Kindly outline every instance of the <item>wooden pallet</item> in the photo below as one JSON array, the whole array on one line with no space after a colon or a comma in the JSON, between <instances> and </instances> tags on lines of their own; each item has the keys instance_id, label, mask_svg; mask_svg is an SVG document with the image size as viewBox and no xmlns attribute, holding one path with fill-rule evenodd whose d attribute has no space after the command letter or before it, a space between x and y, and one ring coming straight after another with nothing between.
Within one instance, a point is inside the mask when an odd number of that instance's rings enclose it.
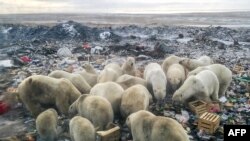
<instances>
[{"instance_id":1,"label":"wooden pallet","mask_svg":"<svg viewBox=\"0 0 250 141\"><path fill-rule=\"evenodd\" d=\"M192 112L194 112L198 117L204 113L207 112L207 103L203 101L199 100L197 100L195 101L189 102L189 106Z\"/></svg>"},{"instance_id":2,"label":"wooden pallet","mask_svg":"<svg viewBox=\"0 0 250 141\"><path fill-rule=\"evenodd\" d=\"M220 120L220 116L212 113L204 112L206 113L204 113L199 117L198 124L198 128L201 130L203 130L208 133L213 134L219 126Z\"/></svg>"},{"instance_id":3,"label":"wooden pallet","mask_svg":"<svg viewBox=\"0 0 250 141\"><path fill-rule=\"evenodd\" d=\"M110 129L105 131L97 131L97 140L95 141L119 141L120 139L120 127L114 124L111 124L110 127Z\"/></svg>"},{"instance_id":4,"label":"wooden pallet","mask_svg":"<svg viewBox=\"0 0 250 141\"><path fill-rule=\"evenodd\" d=\"M240 66L241 65L236 65L234 66L232 71L236 74L240 73L244 71L244 67Z\"/></svg>"}]
</instances>

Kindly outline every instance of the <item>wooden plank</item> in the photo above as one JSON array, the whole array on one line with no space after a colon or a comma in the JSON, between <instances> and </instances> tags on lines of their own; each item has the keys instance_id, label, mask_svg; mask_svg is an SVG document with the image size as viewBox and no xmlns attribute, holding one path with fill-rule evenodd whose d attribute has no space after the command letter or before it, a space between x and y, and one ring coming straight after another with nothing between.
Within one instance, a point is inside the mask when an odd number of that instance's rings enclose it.
<instances>
[{"instance_id":1,"label":"wooden plank","mask_svg":"<svg viewBox=\"0 0 250 141\"><path fill-rule=\"evenodd\" d=\"M221 117L217 116L216 116L214 120L213 119L214 122L219 121L219 118Z\"/></svg>"},{"instance_id":2,"label":"wooden plank","mask_svg":"<svg viewBox=\"0 0 250 141\"><path fill-rule=\"evenodd\" d=\"M98 141L119 141L120 139L120 127L115 125L116 124L112 124L110 128L111 128L111 129L104 131L97 131Z\"/></svg>"},{"instance_id":3,"label":"wooden plank","mask_svg":"<svg viewBox=\"0 0 250 141\"><path fill-rule=\"evenodd\" d=\"M201 119L205 118L203 117L206 116L207 112L206 112L202 114L200 118Z\"/></svg>"}]
</instances>

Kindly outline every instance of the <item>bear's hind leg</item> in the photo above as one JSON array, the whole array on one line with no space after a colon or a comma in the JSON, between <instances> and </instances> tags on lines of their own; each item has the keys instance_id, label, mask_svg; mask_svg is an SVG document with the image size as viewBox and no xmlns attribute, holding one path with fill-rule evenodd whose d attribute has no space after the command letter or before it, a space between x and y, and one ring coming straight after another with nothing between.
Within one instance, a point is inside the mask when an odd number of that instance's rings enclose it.
<instances>
[{"instance_id":1,"label":"bear's hind leg","mask_svg":"<svg viewBox=\"0 0 250 141\"><path fill-rule=\"evenodd\" d=\"M63 97L57 98L56 101L56 106L60 113L63 114L68 115L69 105L70 107L69 101L65 96Z\"/></svg>"}]
</instances>

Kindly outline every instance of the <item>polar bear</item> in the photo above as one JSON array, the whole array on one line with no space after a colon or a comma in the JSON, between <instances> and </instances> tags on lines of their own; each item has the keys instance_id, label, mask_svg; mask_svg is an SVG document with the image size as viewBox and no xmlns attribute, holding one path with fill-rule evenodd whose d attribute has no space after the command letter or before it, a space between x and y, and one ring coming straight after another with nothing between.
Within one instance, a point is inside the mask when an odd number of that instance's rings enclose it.
<instances>
[{"instance_id":1,"label":"polar bear","mask_svg":"<svg viewBox=\"0 0 250 141\"><path fill-rule=\"evenodd\" d=\"M123 73L126 74L134 76L136 75L135 59L134 57L133 57L128 57L127 59L122 66Z\"/></svg>"},{"instance_id":2,"label":"polar bear","mask_svg":"<svg viewBox=\"0 0 250 141\"><path fill-rule=\"evenodd\" d=\"M167 82L168 82L167 84L168 92L170 91L172 93L174 92L182 85L186 78L186 74L185 69L182 65L178 64L172 64L168 69L166 74Z\"/></svg>"},{"instance_id":3,"label":"polar bear","mask_svg":"<svg viewBox=\"0 0 250 141\"><path fill-rule=\"evenodd\" d=\"M75 74L69 73L65 71L60 70L56 70L52 72L47 76L55 78L63 78L67 79L72 82L73 85L82 93L89 93L89 92L91 88L91 87L86 81L80 74Z\"/></svg>"},{"instance_id":4,"label":"polar bear","mask_svg":"<svg viewBox=\"0 0 250 141\"><path fill-rule=\"evenodd\" d=\"M214 63L212 59L208 56L204 55L204 56L199 57L197 60L203 63L203 64L210 65Z\"/></svg>"},{"instance_id":5,"label":"polar bear","mask_svg":"<svg viewBox=\"0 0 250 141\"><path fill-rule=\"evenodd\" d=\"M112 107L113 110L115 115L119 115L120 111L119 107L120 107L122 95L124 91L124 89L118 84L114 82L105 82L103 83L99 83L94 86L91 90L90 93L91 95L95 95L100 96L105 98L111 103Z\"/></svg>"},{"instance_id":6,"label":"polar bear","mask_svg":"<svg viewBox=\"0 0 250 141\"><path fill-rule=\"evenodd\" d=\"M152 100L152 96L151 95L147 89L147 88L142 85L138 84L133 86L132 86L126 90L124 92L122 96L121 106L120 109L122 117L126 118L126 117L132 113L136 112L140 110L148 110L150 99Z\"/></svg>"},{"instance_id":7,"label":"polar bear","mask_svg":"<svg viewBox=\"0 0 250 141\"><path fill-rule=\"evenodd\" d=\"M63 78L61 79L57 79L46 76L40 75L34 75L25 79L19 84L18 88L18 92L20 99L24 104L27 109L32 113L32 115L36 117L39 113L43 111L47 108L51 108L55 106L59 111L62 114L67 114L69 106L78 98L81 94L69 80Z\"/></svg>"},{"instance_id":8,"label":"polar bear","mask_svg":"<svg viewBox=\"0 0 250 141\"><path fill-rule=\"evenodd\" d=\"M109 101L108 101L104 98L103 97L85 94L83 94L70 106L69 111L69 115L72 116L76 115L77 113L81 116L85 117L86 118L92 122L95 128L98 128L98 130L104 130L109 123L113 122L114 116L113 112L112 107Z\"/></svg>"},{"instance_id":9,"label":"polar bear","mask_svg":"<svg viewBox=\"0 0 250 141\"><path fill-rule=\"evenodd\" d=\"M156 63L149 63L145 68L144 74L144 78L146 81L149 89L151 89L152 87L153 94L156 100L158 105L163 101L166 95L166 87L167 83L165 74L162 69L160 65Z\"/></svg>"},{"instance_id":10,"label":"polar bear","mask_svg":"<svg viewBox=\"0 0 250 141\"><path fill-rule=\"evenodd\" d=\"M216 75L211 71L209 70L204 70L197 74L198 75L188 77L181 87L174 93L173 98L172 96L173 101L178 101L187 104L187 102L191 102L189 101L195 99L202 100L208 102L212 101L210 100L218 101L219 83L219 82Z\"/></svg>"},{"instance_id":11,"label":"polar bear","mask_svg":"<svg viewBox=\"0 0 250 141\"><path fill-rule=\"evenodd\" d=\"M86 64L82 64L84 65L82 66L87 73L95 74L96 76L97 73L93 66L91 64L87 63L84 63Z\"/></svg>"},{"instance_id":12,"label":"polar bear","mask_svg":"<svg viewBox=\"0 0 250 141\"><path fill-rule=\"evenodd\" d=\"M162 68L166 76L169 67L173 64L178 64L181 60L185 59L174 55L172 55L168 57L163 61L162 66Z\"/></svg>"},{"instance_id":13,"label":"polar bear","mask_svg":"<svg viewBox=\"0 0 250 141\"><path fill-rule=\"evenodd\" d=\"M143 79L139 77L133 76L126 74L125 74L121 76L117 79L116 83L117 83L122 86L124 90L125 90L130 87L137 84L140 84L146 87L147 87L147 83L146 80Z\"/></svg>"},{"instance_id":14,"label":"polar bear","mask_svg":"<svg viewBox=\"0 0 250 141\"><path fill-rule=\"evenodd\" d=\"M51 108L39 114L37 118L36 119L36 129L39 135L42 140L51 141L55 141L55 140L57 137L57 130L58 116L57 111Z\"/></svg>"},{"instance_id":15,"label":"polar bear","mask_svg":"<svg viewBox=\"0 0 250 141\"><path fill-rule=\"evenodd\" d=\"M71 119L69 124L70 136L73 141L95 141L95 129L92 123L87 119L83 117L79 116L75 116L75 117Z\"/></svg>"},{"instance_id":16,"label":"polar bear","mask_svg":"<svg viewBox=\"0 0 250 141\"><path fill-rule=\"evenodd\" d=\"M180 124L175 120L167 117L157 116L149 112L144 110L140 110L128 116L126 123L130 130L132 134L133 138L134 141L189 141L189 137L184 129L181 124Z\"/></svg>"},{"instance_id":17,"label":"polar bear","mask_svg":"<svg viewBox=\"0 0 250 141\"><path fill-rule=\"evenodd\" d=\"M224 96L226 91L230 84L232 80L232 74L231 70L226 67L226 66L219 64L212 64L212 65L201 67L199 67L192 71L188 73L188 77L192 75L195 75L204 70L209 70L213 72L215 72L213 73L217 76L219 83L219 97Z\"/></svg>"},{"instance_id":18,"label":"polar bear","mask_svg":"<svg viewBox=\"0 0 250 141\"><path fill-rule=\"evenodd\" d=\"M83 65L84 70L77 72L74 73L79 74L80 74L92 88L96 83L97 85L97 82L98 74L92 65L88 63L86 63L84 64Z\"/></svg>"},{"instance_id":19,"label":"polar bear","mask_svg":"<svg viewBox=\"0 0 250 141\"><path fill-rule=\"evenodd\" d=\"M85 79L88 84L92 87L97 84L97 80L98 76L97 74L90 73L84 70L82 71L76 72L74 73L79 74Z\"/></svg>"},{"instance_id":20,"label":"polar bear","mask_svg":"<svg viewBox=\"0 0 250 141\"><path fill-rule=\"evenodd\" d=\"M118 77L122 75L123 73L123 71L119 65L115 63L111 63L111 64L106 65L102 71L100 73L98 77L98 83L101 83L111 81L116 81Z\"/></svg>"},{"instance_id":21,"label":"polar bear","mask_svg":"<svg viewBox=\"0 0 250 141\"><path fill-rule=\"evenodd\" d=\"M182 59L183 60L179 61L179 65L180 64L182 65L190 71L191 71L197 68L197 67L211 65L213 62L211 58L207 56L201 56L200 58L196 59L188 59L190 58Z\"/></svg>"}]
</instances>

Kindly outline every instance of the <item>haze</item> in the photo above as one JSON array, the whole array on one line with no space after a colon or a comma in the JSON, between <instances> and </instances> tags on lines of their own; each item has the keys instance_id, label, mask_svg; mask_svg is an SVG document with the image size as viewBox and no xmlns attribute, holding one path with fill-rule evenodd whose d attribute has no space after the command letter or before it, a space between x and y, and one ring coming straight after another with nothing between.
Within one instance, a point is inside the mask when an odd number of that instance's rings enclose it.
<instances>
[{"instance_id":1,"label":"haze","mask_svg":"<svg viewBox=\"0 0 250 141\"><path fill-rule=\"evenodd\" d=\"M152 14L157 13L161 14L168 13L179 13L202 12L223 12L246 11L250 11L250 0L177 0L117 0L0 0L0 14L11 14L34 13L124 13L147 14Z\"/></svg>"}]
</instances>

